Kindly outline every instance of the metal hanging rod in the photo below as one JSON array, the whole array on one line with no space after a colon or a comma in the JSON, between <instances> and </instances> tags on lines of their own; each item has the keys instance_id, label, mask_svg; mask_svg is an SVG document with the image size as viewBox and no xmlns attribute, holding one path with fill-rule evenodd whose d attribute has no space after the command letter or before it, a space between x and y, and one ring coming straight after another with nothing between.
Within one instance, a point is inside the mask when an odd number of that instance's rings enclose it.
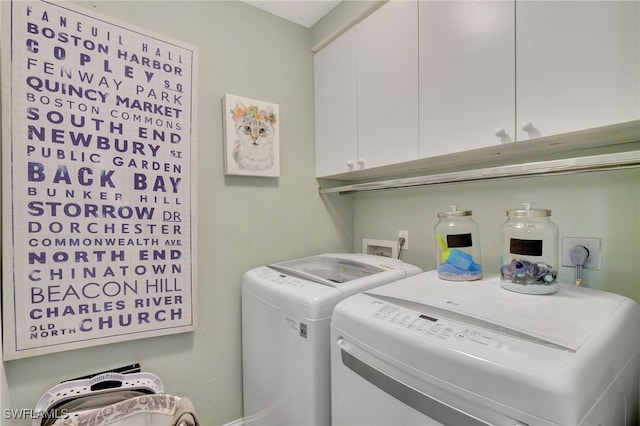
<instances>
[{"instance_id":1,"label":"metal hanging rod","mask_svg":"<svg viewBox=\"0 0 640 426\"><path fill-rule=\"evenodd\" d=\"M579 173L608 170L615 170L640 167L640 150L617 153L528 163L437 174L417 177L395 179L347 185L329 188L320 188L320 194L337 193L341 195L363 192L455 183L487 181L503 179Z\"/></svg>"}]
</instances>

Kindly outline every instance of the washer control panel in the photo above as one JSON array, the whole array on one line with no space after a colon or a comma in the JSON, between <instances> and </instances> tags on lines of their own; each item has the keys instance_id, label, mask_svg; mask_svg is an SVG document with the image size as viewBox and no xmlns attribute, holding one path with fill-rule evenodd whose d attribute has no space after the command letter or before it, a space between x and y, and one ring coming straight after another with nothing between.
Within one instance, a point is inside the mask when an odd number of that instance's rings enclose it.
<instances>
[{"instance_id":1,"label":"washer control panel","mask_svg":"<svg viewBox=\"0 0 640 426\"><path fill-rule=\"evenodd\" d=\"M258 274L258 278L270 283L281 286L300 287L304 287L305 283L304 281L298 278L283 274L284 273L268 268L264 268L264 270Z\"/></svg>"}]
</instances>

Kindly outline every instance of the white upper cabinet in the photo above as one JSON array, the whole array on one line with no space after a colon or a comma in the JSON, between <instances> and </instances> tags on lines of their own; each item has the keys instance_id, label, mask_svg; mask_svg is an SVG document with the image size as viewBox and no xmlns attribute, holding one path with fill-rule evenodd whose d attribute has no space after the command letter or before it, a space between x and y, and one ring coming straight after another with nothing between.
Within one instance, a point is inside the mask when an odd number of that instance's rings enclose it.
<instances>
[{"instance_id":1,"label":"white upper cabinet","mask_svg":"<svg viewBox=\"0 0 640 426\"><path fill-rule=\"evenodd\" d=\"M317 177L341 175L361 171L350 176L373 176L377 167L396 165L380 171L397 173L420 164L455 164L460 161L486 161L500 149L500 154L535 153L556 145L565 151L588 145L588 141L577 140L570 146L545 138L540 144L514 145L534 139L640 120L640 1L544 1L426 0L416 1L391 0L315 55Z\"/></svg>"},{"instance_id":2,"label":"white upper cabinet","mask_svg":"<svg viewBox=\"0 0 640 426\"><path fill-rule=\"evenodd\" d=\"M516 1L516 12L517 132L517 139L521 140L563 133L633 120L640 118L640 1Z\"/></svg>"},{"instance_id":3,"label":"white upper cabinet","mask_svg":"<svg viewBox=\"0 0 640 426\"><path fill-rule=\"evenodd\" d=\"M419 146L418 133L418 32L417 1L391 0L358 25L358 46L357 53L358 75L358 158L361 168L368 168L403 162L417 159Z\"/></svg>"},{"instance_id":4,"label":"white upper cabinet","mask_svg":"<svg viewBox=\"0 0 640 426\"><path fill-rule=\"evenodd\" d=\"M419 6L420 108L420 157L431 157L515 141L515 42L514 3L503 1L420 1Z\"/></svg>"},{"instance_id":5,"label":"white upper cabinet","mask_svg":"<svg viewBox=\"0 0 640 426\"><path fill-rule=\"evenodd\" d=\"M357 152L357 99L356 28L353 28L314 55L315 107L316 161L316 176L326 176L356 170Z\"/></svg>"},{"instance_id":6,"label":"white upper cabinet","mask_svg":"<svg viewBox=\"0 0 640 426\"><path fill-rule=\"evenodd\" d=\"M417 1L392 0L381 7L359 24L315 54L316 176L321 177L412 160L418 158L418 110Z\"/></svg>"}]
</instances>

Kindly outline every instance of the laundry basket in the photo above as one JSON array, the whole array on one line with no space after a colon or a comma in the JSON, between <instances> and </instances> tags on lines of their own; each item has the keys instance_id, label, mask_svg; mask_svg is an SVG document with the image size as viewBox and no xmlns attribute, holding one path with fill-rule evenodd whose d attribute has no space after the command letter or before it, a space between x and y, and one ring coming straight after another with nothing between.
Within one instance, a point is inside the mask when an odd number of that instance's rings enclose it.
<instances>
[{"instance_id":1,"label":"laundry basket","mask_svg":"<svg viewBox=\"0 0 640 426\"><path fill-rule=\"evenodd\" d=\"M193 405L189 399L165 394L161 380L153 374L144 372L125 374L106 372L90 378L62 382L48 390L37 403L32 426L160 426L169 425L186 426L197 426L198 422Z\"/></svg>"}]
</instances>

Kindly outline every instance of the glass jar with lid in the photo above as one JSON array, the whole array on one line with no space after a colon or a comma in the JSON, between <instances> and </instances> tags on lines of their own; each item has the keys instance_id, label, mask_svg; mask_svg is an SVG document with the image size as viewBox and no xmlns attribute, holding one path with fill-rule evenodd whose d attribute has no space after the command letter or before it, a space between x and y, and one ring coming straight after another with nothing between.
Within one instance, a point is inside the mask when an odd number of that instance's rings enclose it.
<instances>
[{"instance_id":1,"label":"glass jar with lid","mask_svg":"<svg viewBox=\"0 0 640 426\"><path fill-rule=\"evenodd\" d=\"M550 220L551 210L531 208L531 203L523 203L524 209L507 210L506 214L507 220L502 226L501 230L502 238L502 246L500 276L500 282L502 287L512 291L530 294L549 294L557 291L558 285L556 280L558 268L558 226Z\"/></svg>"},{"instance_id":2,"label":"glass jar with lid","mask_svg":"<svg viewBox=\"0 0 640 426\"><path fill-rule=\"evenodd\" d=\"M460 210L454 204L449 211L439 212L437 216L439 220L434 229L436 243L437 265L438 274L441 279L453 281L468 281L480 279L482 275L482 266L478 224L472 219L472 210Z\"/></svg>"}]
</instances>

